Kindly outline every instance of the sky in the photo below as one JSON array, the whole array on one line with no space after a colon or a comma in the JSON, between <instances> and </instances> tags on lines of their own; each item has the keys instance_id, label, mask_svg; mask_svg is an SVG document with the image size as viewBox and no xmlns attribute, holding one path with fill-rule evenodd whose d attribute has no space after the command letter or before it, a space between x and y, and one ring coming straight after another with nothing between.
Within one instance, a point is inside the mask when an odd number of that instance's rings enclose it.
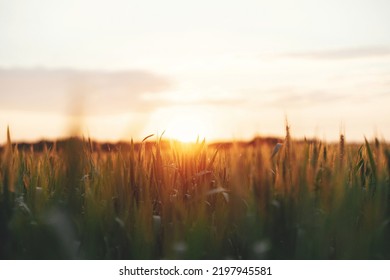
<instances>
[{"instance_id":1,"label":"sky","mask_svg":"<svg viewBox=\"0 0 390 280\"><path fill-rule=\"evenodd\" d=\"M107 0L62 1L58 0L0 0L0 142L5 142L7 125L11 130L12 138L17 141L34 141L42 138L51 139L68 135L76 123L84 135L100 140L141 139L150 134L159 134L185 141L195 140L198 136L207 140L250 139L257 135L283 136L286 116L294 137L316 137L329 141L337 140L341 129L349 140L362 140L364 136L376 136L385 140L390 140L390 16L390 2L386 0L329 0L325 1L295 0L192 1L168 0L163 1Z\"/></svg>"}]
</instances>

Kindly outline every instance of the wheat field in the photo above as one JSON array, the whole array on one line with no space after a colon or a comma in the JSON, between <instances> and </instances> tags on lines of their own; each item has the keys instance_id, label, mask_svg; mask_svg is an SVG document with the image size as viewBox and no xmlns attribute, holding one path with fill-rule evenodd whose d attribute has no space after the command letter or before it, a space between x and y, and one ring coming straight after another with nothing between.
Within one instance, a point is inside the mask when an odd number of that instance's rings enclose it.
<instances>
[{"instance_id":1,"label":"wheat field","mask_svg":"<svg viewBox=\"0 0 390 280\"><path fill-rule=\"evenodd\" d=\"M0 179L0 258L5 259L390 259L390 146L383 141L362 139L362 143L348 143L342 134L338 143L327 143L314 139L296 140L291 138L288 125L286 127L286 137L278 141L255 140L249 143L237 142L215 144L200 140L193 144L185 144L155 136L147 137L143 142L111 145L100 145L88 139L74 137L37 149L12 143L9 131L7 143L1 148Z\"/></svg>"}]
</instances>

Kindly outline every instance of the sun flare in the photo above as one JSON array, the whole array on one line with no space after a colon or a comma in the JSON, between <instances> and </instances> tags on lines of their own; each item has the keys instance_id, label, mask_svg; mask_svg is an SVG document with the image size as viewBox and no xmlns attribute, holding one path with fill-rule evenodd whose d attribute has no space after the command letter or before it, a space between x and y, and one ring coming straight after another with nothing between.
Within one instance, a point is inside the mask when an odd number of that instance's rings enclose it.
<instances>
[{"instance_id":1,"label":"sun flare","mask_svg":"<svg viewBox=\"0 0 390 280\"><path fill-rule=\"evenodd\" d=\"M195 119L195 117L189 116L185 116L183 117L177 118L171 121L168 126L166 130L166 136L171 139L186 143L195 142L198 138L201 139L206 138L207 134L206 124L199 119Z\"/></svg>"}]
</instances>

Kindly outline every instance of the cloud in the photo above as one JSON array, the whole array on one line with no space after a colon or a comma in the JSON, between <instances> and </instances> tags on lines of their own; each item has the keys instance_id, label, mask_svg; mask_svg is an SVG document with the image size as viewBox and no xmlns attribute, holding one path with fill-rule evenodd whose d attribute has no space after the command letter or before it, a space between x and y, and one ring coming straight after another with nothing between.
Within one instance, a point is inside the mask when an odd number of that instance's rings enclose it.
<instances>
[{"instance_id":1,"label":"cloud","mask_svg":"<svg viewBox=\"0 0 390 280\"><path fill-rule=\"evenodd\" d=\"M170 102L171 105L180 106L203 106L222 107L228 107L241 105L245 103L245 100L241 98L233 98L225 99L218 97L216 98L207 98L199 100L181 101L174 101Z\"/></svg>"},{"instance_id":2,"label":"cloud","mask_svg":"<svg viewBox=\"0 0 390 280\"><path fill-rule=\"evenodd\" d=\"M334 103L342 101L349 97L347 94L337 93L333 93L326 90L316 89L304 89L296 87L289 87L279 87L261 91L265 94L269 95L267 106L284 109L289 108L304 108L308 106L315 106Z\"/></svg>"},{"instance_id":3,"label":"cloud","mask_svg":"<svg viewBox=\"0 0 390 280\"><path fill-rule=\"evenodd\" d=\"M378 100L383 100L390 97L389 90L380 88L378 89L373 88L370 90L363 89L359 92L346 89L342 91L338 91L327 89L301 89L297 87L287 87L283 88L276 88L268 91L269 94L273 96L273 98L268 104L269 106L286 109L287 108L291 108L299 109L308 107L325 106L331 107L337 104L343 104L346 106L352 106L364 104Z\"/></svg>"},{"instance_id":4,"label":"cloud","mask_svg":"<svg viewBox=\"0 0 390 280\"><path fill-rule=\"evenodd\" d=\"M53 112L71 112L71 107L78 106L87 114L110 114L128 112L141 112L153 110L162 103L155 101L142 99L143 94L162 92L173 88L173 81L167 78L147 71L134 70L130 71L109 72L99 71L83 71L67 69L50 70L37 68L39 69L0 69L0 109Z\"/></svg>"},{"instance_id":5,"label":"cloud","mask_svg":"<svg viewBox=\"0 0 390 280\"><path fill-rule=\"evenodd\" d=\"M190 87L186 86L182 87L179 86L174 90L167 92L157 93L159 94L144 95L145 99L152 100L156 102L160 102L166 106L175 106L173 107L182 106L189 106L193 107L196 106L200 107L205 106L217 108L218 107L230 107L239 105L243 104L245 100L241 94L232 92L230 88L222 88L218 86L211 86L199 88L197 84L194 84Z\"/></svg>"},{"instance_id":6,"label":"cloud","mask_svg":"<svg viewBox=\"0 0 390 280\"><path fill-rule=\"evenodd\" d=\"M280 57L284 57L300 59L328 60L336 60L355 59L378 58L386 57L390 57L390 47L366 47L364 48L351 48L328 50L313 51L301 52L295 52L282 54Z\"/></svg>"},{"instance_id":7,"label":"cloud","mask_svg":"<svg viewBox=\"0 0 390 280\"><path fill-rule=\"evenodd\" d=\"M245 104L245 99L243 98L231 98L233 99L217 100L218 99L210 100L206 100L202 103L204 104L216 106L235 106L233 107L240 105Z\"/></svg>"}]
</instances>

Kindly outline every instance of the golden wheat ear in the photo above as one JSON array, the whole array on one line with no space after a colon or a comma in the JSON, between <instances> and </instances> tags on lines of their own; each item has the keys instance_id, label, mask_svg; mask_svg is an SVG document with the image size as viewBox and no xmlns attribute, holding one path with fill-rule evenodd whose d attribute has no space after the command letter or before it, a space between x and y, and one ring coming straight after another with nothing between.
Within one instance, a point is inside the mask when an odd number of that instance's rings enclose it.
<instances>
[{"instance_id":1,"label":"golden wheat ear","mask_svg":"<svg viewBox=\"0 0 390 280\"><path fill-rule=\"evenodd\" d=\"M7 146L9 147L11 144L11 139L9 125L7 127Z\"/></svg>"}]
</instances>

